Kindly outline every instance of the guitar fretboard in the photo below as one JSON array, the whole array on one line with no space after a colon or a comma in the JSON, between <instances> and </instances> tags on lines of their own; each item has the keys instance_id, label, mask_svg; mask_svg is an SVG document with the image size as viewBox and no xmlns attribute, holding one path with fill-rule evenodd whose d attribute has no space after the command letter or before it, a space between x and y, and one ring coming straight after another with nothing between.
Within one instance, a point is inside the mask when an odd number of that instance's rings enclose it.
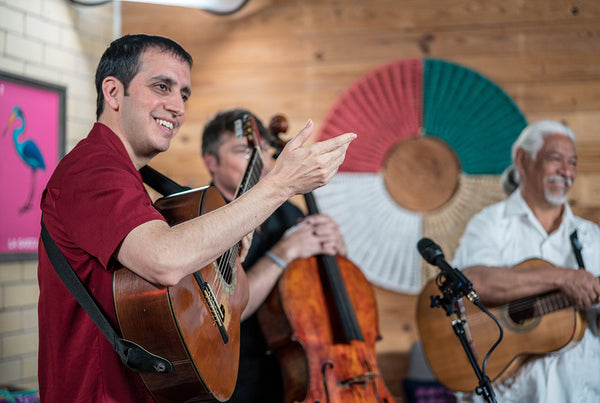
<instances>
[{"instance_id":1,"label":"guitar fretboard","mask_svg":"<svg viewBox=\"0 0 600 403\"><path fill-rule=\"evenodd\" d=\"M526 320L545 315L552 312L566 308L573 305L565 295L559 292L552 291L545 294L529 297L514 301L509 304L509 311L510 317L518 323Z\"/></svg>"},{"instance_id":2,"label":"guitar fretboard","mask_svg":"<svg viewBox=\"0 0 600 403\"><path fill-rule=\"evenodd\" d=\"M234 198L237 198L257 184L260 179L262 171L264 165L259 145L258 134L254 120L249 114L243 117L242 127L243 135L245 136L251 149L251 153L248 164ZM241 248L241 244L239 242L234 245L225 253L216 260L217 266L217 270L220 274L220 276L227 284L231 284L233 281L235 262Z\"/></svg>"},{"instance_id":3,"label":"guitar fretboard","mask_svg":"<svg viewBox=\"0 0 600 403\"><path fill-rule=\"evenodd\" d=\"M260 179L262 171L264 165L262 159L259 149L255 148L252 151L249 164L244 174L244 176L239 186L235 197L237 198L257 184Z\"/></svg>"}]
</instances>

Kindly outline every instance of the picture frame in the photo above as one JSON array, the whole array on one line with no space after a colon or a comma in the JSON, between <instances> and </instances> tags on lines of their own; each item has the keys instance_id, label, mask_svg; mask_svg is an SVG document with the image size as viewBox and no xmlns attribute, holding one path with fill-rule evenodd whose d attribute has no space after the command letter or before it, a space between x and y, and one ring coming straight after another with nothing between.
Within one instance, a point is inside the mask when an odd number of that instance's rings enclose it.
<instances>
[{"instance_id":1,"label":"picture frame","mask_svg":"<svg viewBox=\"0 0 600 403\"><path fill-rule=\"evenodd\" d=\"M41 215L40 204L41 196L46 184L61 158L65 155L66 95L66 87L0 71L0 262L37 259Z\"/></svg>"}]
</instances>

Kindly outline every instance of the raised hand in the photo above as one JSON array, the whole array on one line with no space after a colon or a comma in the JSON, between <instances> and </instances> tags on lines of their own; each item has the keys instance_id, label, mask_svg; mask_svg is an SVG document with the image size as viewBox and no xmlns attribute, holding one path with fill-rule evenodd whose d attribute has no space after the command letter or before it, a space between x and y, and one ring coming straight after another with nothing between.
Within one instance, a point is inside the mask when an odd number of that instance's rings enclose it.
<instances>
[{"instance_id":1,"label":"raised hand","mask_svg":"<svg viewBox=\"0 0 600 403\"><path fill-rule=\"evenodd\" d=\"M313 123L310 119L306 125L285 147L278 158L274 167L268 176L287 189L290 195L303 194L311 191L328 183L335 174L345 157L346 151L351 141L357 137L355 133L346 133L330 139L308 145L304 145L313 131Z\"/></svg>"}]
</instances>

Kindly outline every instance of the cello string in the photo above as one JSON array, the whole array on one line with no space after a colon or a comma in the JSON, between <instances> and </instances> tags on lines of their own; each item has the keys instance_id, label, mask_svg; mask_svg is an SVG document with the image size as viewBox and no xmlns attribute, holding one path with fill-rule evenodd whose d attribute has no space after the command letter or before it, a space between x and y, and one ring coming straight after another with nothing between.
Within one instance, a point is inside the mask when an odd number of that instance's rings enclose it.
<instances>
[{"instance_id":1,"label":"cello string","mask_svg":"<svg viewBox=\"0 0 600 403\"><path fill-rule=\"evenodd\" d=\"M352 340L363 340L363 336L351 302L346 289L344 280L341 275L341 273L334 256L325 255L321 255L317 258L323 262L330 285L331 290L336 304L335 303L345 335L347 341ZM308 210L310 215L319 214L319 209L313 194L310 192L305 194L305 198Z\"/></svg>"},{"instance_id":2,"label":"cello string","mask_svg":"<svg viewBox=\"0 0 600 403\"><path fill-rule=\"evenodd\" d=\"M322 258L325 265L327 274L338 310L347 341L348 340L363 340L362 332L361 331L344 283L341 273L333 256L323 255Z\"/></svg>"}]
</instances>

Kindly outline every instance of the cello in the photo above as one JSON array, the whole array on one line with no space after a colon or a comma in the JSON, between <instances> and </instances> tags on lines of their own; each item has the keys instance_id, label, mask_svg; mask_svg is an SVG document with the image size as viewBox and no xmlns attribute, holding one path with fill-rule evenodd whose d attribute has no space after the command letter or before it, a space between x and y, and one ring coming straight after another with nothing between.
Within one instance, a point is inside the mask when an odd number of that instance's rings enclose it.
<instances>
[{"instance_id":1,"label":"cello","mask_svg":"<svg viewBox=\"0 0 600 403\"><path fill-rule=\"evenodd\" d=\"M257 313L259 322L269 350L276 354L281 368L284 387L284 402L338 403L363 402L393 403L397 401L387 389L378 368L375 351L375 342L380 338L377 321L377 309L373 289L359 268L348 259L341 256L319 255L292 261L284 271L273 290ZM270 123L270 129L275 136L287 130L285 118L276 116ZM309 215L320 214L313 193L306 193L305 198ZM275 140L278 146L285 144L280 140Z\"/></svg>"}]
</instances>

